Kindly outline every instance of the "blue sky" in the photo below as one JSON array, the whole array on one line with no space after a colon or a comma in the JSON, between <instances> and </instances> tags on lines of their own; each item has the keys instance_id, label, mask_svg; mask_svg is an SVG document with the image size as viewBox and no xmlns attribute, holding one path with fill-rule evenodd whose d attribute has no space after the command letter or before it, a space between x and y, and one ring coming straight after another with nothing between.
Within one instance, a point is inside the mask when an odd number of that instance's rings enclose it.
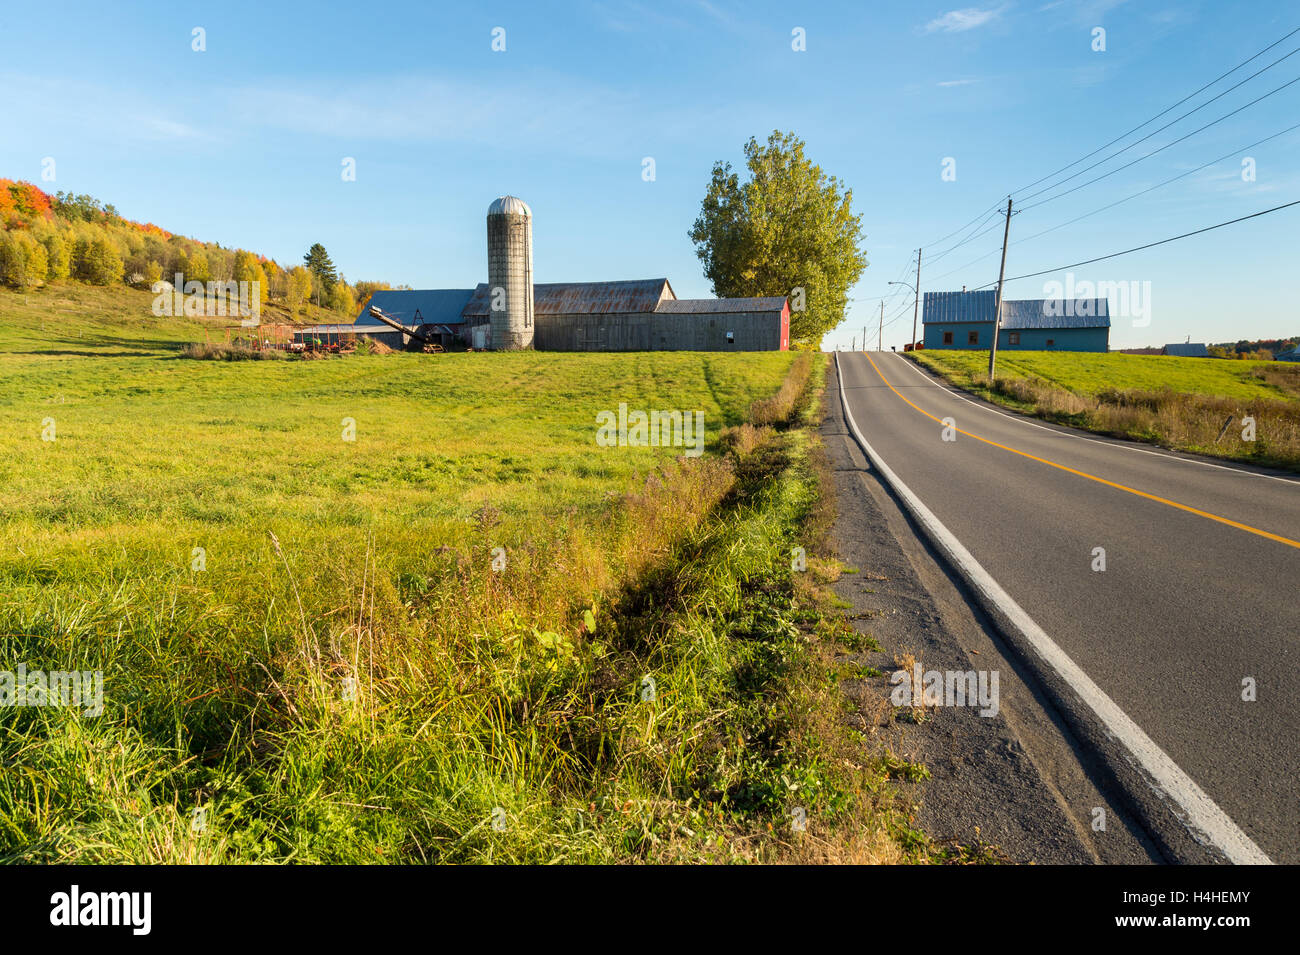
<instances>
[{"instance_id":1,"label":"blue sky","mask_svg":"<svg viewBox=\"0 0 1300 955\"><path fill-rule=\"evenodd\" d=\"M915 247L926 244L922 291L978 286L997 279L999 228L929 263L957 238L934 243L1029 183L1081 157L1159 112L1300 25L1295 2L1064 0L1048 2L772 4L726 0L604 0L568 3L7 4L0 14L0 83L6 102L0 125L0 175L99 197L129 217L291 262L320 240L349 279L382 279L424 287L466 287L485 279L484 214L499 193L519 194L533 207L538 282L668 276L680 297L711 294L687 236L715 159L740 163L743 141L781 127L804 137L811 157L853 189L871 265L854 291L848 319L825 343L833 347L878 326L879 296L888 294L884 346L902 345L911 332L910 292L885 283L906 277ZM1014 216L1007 274L1031 272L1142 244L1300 198L1300 129L1247 151L1241 148L1300 122L1300 82L1209 129L1084 189ZM1300 334L1300 206L1258 220L1075 271L1073 280L1135 283L1149 289L1150 323L1116 318L1111 347ZM1209 106L1062 188L1077 185L1160 146L1300 76L1300 52ZM1061 175L1071 174L1155 129L1300 46L1297 34L1159 121ZM1225 155L1227 160L1042 237L1015 242ZM1061 273L1011 284L1008 298L1036 298ZM55 182L40 181L44 158L55 159ZM340 177L344 157L356 160L356 181ZM505 28L505 52L491 49L495 27ZM193 29L205 30L206 51L192 50ZM655 159L655 181L642 179L643 158ZM1256 161L1254 182L1241 177L1246 156ZM806 51L791 49L796 27L806 34ZM941 178L945 157L955 160L955 180ZM1105 29L1105 51L1093 50L1096 27Z\"/></svg>"}]
</instances>

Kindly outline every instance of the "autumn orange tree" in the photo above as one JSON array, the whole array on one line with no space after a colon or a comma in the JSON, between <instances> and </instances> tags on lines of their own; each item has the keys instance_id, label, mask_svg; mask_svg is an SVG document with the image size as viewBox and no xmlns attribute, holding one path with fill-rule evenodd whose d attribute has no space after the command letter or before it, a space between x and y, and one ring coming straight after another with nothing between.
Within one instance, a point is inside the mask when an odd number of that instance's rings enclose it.
<instances>
[{"instance_id":1,"label":"autumn orange tree","mask_svg":"<svg viewBox=\"0 0 1300 955\"><path fill-rule=\"evenodd\" d=\"M149 289L162 279L171 282L247 281L259 283L261 304L272 300L295 311L313 294L312 272L300 266L287 269L267 257L174 234L154 224L127 219L113 206L88 195L65 192L47 193L33 183L0 178L0 282L15 288L29 288L69 279L103 285L122 283ZM326 281L319 281L320 304L351 313L363 296L340 275L334 274L332 263ZM386 283L368 283L373 287L387 287Z\"/></svg>"}]
</instances>

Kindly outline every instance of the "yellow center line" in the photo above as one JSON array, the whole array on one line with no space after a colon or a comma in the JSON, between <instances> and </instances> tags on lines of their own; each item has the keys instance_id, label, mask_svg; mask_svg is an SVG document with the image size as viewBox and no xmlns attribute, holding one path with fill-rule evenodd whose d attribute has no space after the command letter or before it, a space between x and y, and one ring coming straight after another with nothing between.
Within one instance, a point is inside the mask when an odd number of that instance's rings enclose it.
<instances>
[{"instance_id":1,"label":"yellow center line","mask_svg":"<svg viewBox=\"0 0 1300 955\"><path fill-rule=\"evenodd\" d=\"M1156 495L1146 492L1015 449L964 430L954 427L955 431L989 445L1089 480L1223 524L1300 549L1300 542ZM946 424L943 420L919 407L902 394L884 375L869 354L864 353L872 367L890 390L912 408L927 417L941 424Z\"/></svg>"}]
</instances>

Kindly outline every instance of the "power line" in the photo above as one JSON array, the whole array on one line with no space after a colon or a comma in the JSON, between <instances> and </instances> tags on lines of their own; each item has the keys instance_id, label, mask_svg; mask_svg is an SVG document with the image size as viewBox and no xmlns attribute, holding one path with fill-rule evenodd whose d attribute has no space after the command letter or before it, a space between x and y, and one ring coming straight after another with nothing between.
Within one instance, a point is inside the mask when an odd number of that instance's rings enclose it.
<instances>
[{"instance_id":1,"label":"power line","mask_svg":"<svg viewBox=\"0 0 1300 955\"><path fill-rule=\"evenodd\" d=\"M984 234L988 231L986 224L998 215L999 209L994 209L984 217L970 234L947 248L936 252L929 258L933 262Z\"/></svg>"},{"instance_id":2,"label":"power line","mask_svg":"<svg viewBox=\"0 0 1300 955\"><path fill-rule=\"evenodd\" d=\"M936 281L957 273L999 252L1001 246L999 246L970 261L959 267L938 276L931 277L931 281Z\"/></svg>"},{"instance_id":3,"label":"power line","mask_svg":"<svg viewBox=\"0 0 1300 955\"><path fill-rule=\"evenodd\" d=\"M886 301L897 296L901 291L901 289L894 289L881 296L867 297L855 297L847 300L851 302L865 302ZM904 265L902 269L896 275L895 282L910 272L913 260L909 259Z\"/></svg>"},{"instance_id":4,"label":"power line","mask_svg":"<svg viewBox=\"0 0 1300 955\"><path fill-rule=\"evenodd\" d=\"M950 252L996 229L998 225L1002 224L1000 217L997 221L993 221L979 232L972 235L965 240L931 257L930 262L932 264L943 257ZM995 215L1000 216L1001 210L995 210ZM1018 209L1013 215L1020 214Z\"/></svg>"},{"instance_id":5,"label":"power line","mask_svg":"<svg viewBox=\"0 0 1300 955\"><path fill-rule=\"evenodd\" d=\"M892 321L905 314L907 310L914 304L910 302L902 302L897 310L892 314L891 319Z\"/></svg>"},{"instance_id":6,"label":"power line","mask_svg":"<svg viewBox=\"0 0 1300 955\"><path fill-rule=\"evenodd\" d=\"M1282 131L1247 144L1200 165L1195 168L1171 177L1123 198L1099 207L1074 218L1057 224L1048 229L1026 236L1010 244L1017 245L1040 237L1093 216L1100 212L1104 212L1130 200L1154 191L1200 171L1248 149L1253 149L1279 137L1283 136L1300 128L1300 122L1295 125L1288 127ZM991 249L982 255L941 275L935 275L934 279L944 279L987 259L990 255L997 255L998 249ZM1036 206L1042 203L1035 203Z\"/></svg>"},{"instance_id":7,"label":"power line","mask_svg":"<svg viewBox=\"0 0 1300 955\"><path fill-rule=\"evenodd\" d=\"M941 279L960 271L967 267L988 257L993 254L997 253L1000 246L959 267L937 276L932 276L931 281ZM1003 222L997 220L977 234L971 237L972 240L990 232L995 230ZM1019 215L1021 210L1014 210L1012 214L1013 216ZM930 260L933 265L934 258ZM942 256L935 256L936 259Z\"/></svg>"},{"instance_id":8,"label":"power line","mask_svg":"<svg viewBox=\"0 0 1300 955\"><path fill-rule=\"evenodd\" d=\"M1246 150L1252 149L1296 130L1300 128L1300 124L1296 124L1269 136L1233 150L1201 165L1132 194L1041 231L1012 242L1013 246L1038 238L1158 189L1232 157ZM957 273L998 253L997 247L952 270L933 277L932 280L939 280Z\"/></svg>"},{"instance_id":9,"label":"power line","mask_svg":"<svg viewBox=\"0 0 1300 955\"><path fill-rule=\"evenodd\" d=\"M1300 52L1300 47L1299 47L1231 87L1203 103L1162 127L1131 143L1112 154L1051 185L1037 191L1027 196L1022 197L1022 203L1075 178L1120 155L1140 143L1145 141L1176 124L1187 117L1200 110L1238 88L1284 60ZM1297 81L1292 79L1292 81L1279 87L1212 122L1188 135L1189 136L1194 134L1253 105ZM1185 136L1177 140L1173 143L1179 142L1189 137ZM1104 175L1110 175L1118 171L1118 169ZM1161 150L1157 150L1147 155L1151 155ZM1127 166L1119 168L1127 168Z\"/></svg>"},{"instance_id":10,"label":"power line","mask_svg":"<svg viewBox=\"0 0 1300 955\"><path fill-rule=\"evenodd\" d=\"M1130 166L1138 165L1141 161L1149 159L1158 152L1163 152L1168 148L1172 146L1177 146L1185 139L1190 139L1198 133L1202 133L1210 127L1222 122L1246 109L1253 107L1258 101L1267 99L1276 92L1281 92L1293 83L1300 83L1300 77L1297 77L1289 81L1261 96L1259 96L1245 104L1244 107L1239 107L1211 122L1206 123L1198 129L1192 131L1185 136L1180 136L1172 142L1166 143L1162 146L1149 152L1144 156L1140 156L1136 159L1110 171L1109 173L1105 173L1096 178L1067 189L1065 192L1057 192L1057 194L1027 205L1023 209L1034 209L1044 204L1058 199L1062 196L1066 196L1096 182L1100 182L1107 177L1116 173L1121 173Z\"/></svg>"},{"instance_id":11,"label":"power line","mask_svg":"<svg viewBox=\"0 0 1300 955\"><path fill-rule=\"evenodd\" d=\"M1025 191L1072 168L1080 163L1105 150L1126 138L1130 135L1157 120L1216 84L1230 75L1258 58L1296 34L1300 32L1300 27L1297 27L1254 54L1199 88L1145 121L1125 132L1119 136L1089 153L1058 169L1028 184L1013 191L1011 195ZM922 247L928 247L937 245L947 240L964 232L973 225L978 222L982 224L982 220L986 220L990 212L996 212L1000 210L1001 206L1001 200L986 211L982 212L969 222L949 234L927 243L924 243ZM950 249L937 254L931 258L932 263L948 251L953 251ZM954 249L978 236L975 235L953 247ZM1243 83L1265 71L1262 70L1243 81ZM1214 101L1212 98L1202 105L1198 109ZM1278 60L1269 66L1264 68L1265 70L1276 64ZM1064 180L1054 185L1059 185L1069 180ZM1229 92L1237 87L1235 86L1224 92ZM1135 145L1143 140L1139 140L1129 146ZM1180 118L1185 118L1189 113ZM1088 170L1082 170L1081 173ZM1034 196L1030 196L1026 198L1031 198ZM1237 86L1241 86L1240 82Z\"/></svg>"},{"instance_id":12,"label":"power line","mask_svg":"<svg viewBox=\"0 0 1300 955\"><path fill-rule=\"evenodd\" d=\"M912 303L905 303L905 307L894 314L893 317L883 323L882 328L887 328L906 316L906 310L911 307Z\"/></svg>"},{"instance_id":13,"label":"power line","mask_svg":"<svg viewBox=\"0 0 1300 955\"><path fill-rule=\"evenodd\" d=\"M1231 151L1215 159L1142 190L1064 222L1011 243L1014 245L1040 237L1160 188L1238 154L1242 152L1256 147L1300 128L1300 123L1265 138Z\"/></svg>"},{"instance_id":14,"label":"power line","mask_svg":"<svg viewBox=\"0 0 1300 955\"><path fill-rule=\"evenodd\" d=\"M1262 211L1223 222L1197 230L1118 252L1044 270L1011 277L1003 281L1008 282L1049 274L1122 256L1211 231L1233 224L1252 219L1300 204L1300 200L1295 200ZM986 288L998 284L994 282L978 287L972 291Z\"/></svg>"},{"instance_id":15,"label":"power line","mask_svg":"<svg viewBox=\"0 0 1300 955\"><path fill-rule=\"evenodd\" d=\"M987 209L986 212L982 212L973 219L953 232L949 234L922 245L922 248L939 244L956 235L964 231L976 222L985 218L987 214ZM993 212L1000 208L1000 201L990 208Z\"/></svg>"},{"instance_id":16,"label":"power line","mask_svg":"<svg viewBox=\"0 0 1300 955\"><path fill-rule=\"evenodd\" d=\"M1300 31L1299 26L1271 44L1159 113L1090 153L1059 169L1025 186L1014 190L1011 195L1022 192L1073 167L1115 144L1186 102L1286 40Z\"/></svg>"}]
</instances>

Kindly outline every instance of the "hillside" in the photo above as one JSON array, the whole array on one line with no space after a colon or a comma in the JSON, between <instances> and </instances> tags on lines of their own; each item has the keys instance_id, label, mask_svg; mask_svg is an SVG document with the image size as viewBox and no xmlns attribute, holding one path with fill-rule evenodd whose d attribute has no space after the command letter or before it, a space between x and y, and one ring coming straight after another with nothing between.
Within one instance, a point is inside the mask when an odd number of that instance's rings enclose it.
<instances>
[{"instance_id":1,"label":"hillside","mask_svg":"<svg viewBox=\"0 0 1300 955\"><path fill-rule=\"evenodd\" d=\"M156 225L127 219L112 206L87 195L49 194L33 184L0 178L0 286L26 293L69 283L91 287L153 290L160 281L173 284L245 282L256 291L256 305L267 311L266 321L352 321L359 303L375 289L390 287L386 282L348 283L318 242L305 251L303 264L283 265L264 255L241 249L232 249L174 234Z\"/></svg>"},{"instance_id":2,"label":"hillside","mask_svg":"<svg viewBox=\"0 0 1300 955\"><path fill-rule=\"evenodd\" d=\"M224 341L228 330L239 322L233 317L154 316L152 308L155 297L151 292L124 286L98 286L66 280L19 292L0 286L0 350L13 355L25 353L45 359L57 356L122 353L127 351L159 354L176 350L189 342ZM349 321L353 318L303 302L292 315L273 304L262 309L262 322L328 322Z\"/></svg>"}]
</instances>

